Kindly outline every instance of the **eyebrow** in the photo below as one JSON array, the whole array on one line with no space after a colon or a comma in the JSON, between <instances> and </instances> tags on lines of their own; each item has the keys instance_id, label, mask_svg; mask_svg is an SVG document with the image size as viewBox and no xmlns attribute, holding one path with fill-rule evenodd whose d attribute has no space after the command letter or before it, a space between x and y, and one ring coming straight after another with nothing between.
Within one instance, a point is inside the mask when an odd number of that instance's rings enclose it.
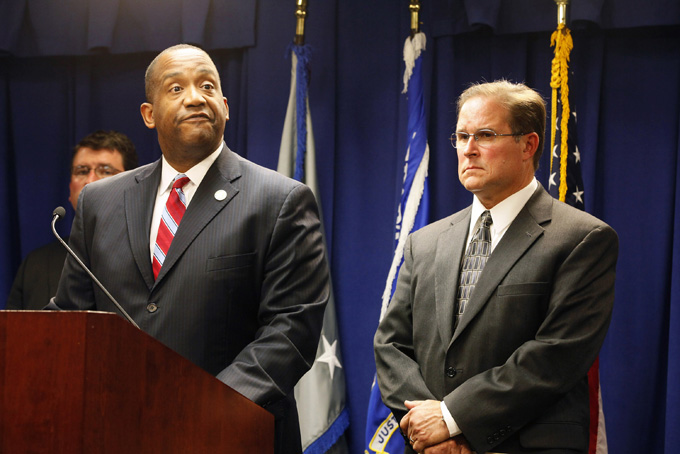
<instances>
[{"instance_id":1,"label":"eyebrow","mask_svg":"<svg viewBox=\"0 0 680 454\"><path fill-rule=\"evenodd\" d=\"M162 76L161 80L161 84L165 83L166 80L180 76L185 72L182 71L173 71ZM209 67L197 68L198 73L207 74L213 76L217 81L218 77L216 71Z\"/></svg>"}]
</instances>

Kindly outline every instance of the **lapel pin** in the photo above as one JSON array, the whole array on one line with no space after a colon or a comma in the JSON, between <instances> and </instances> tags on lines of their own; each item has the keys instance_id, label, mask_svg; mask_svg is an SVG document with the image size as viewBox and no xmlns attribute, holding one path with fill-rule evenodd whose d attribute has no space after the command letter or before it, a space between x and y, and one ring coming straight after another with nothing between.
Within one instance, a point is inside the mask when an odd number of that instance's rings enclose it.
<instances>
[{"instance_id":1,"label":"lapel pin","mask_svg":"<svg viewBox=\"0 0 680 454\"><path fill-rule=\"evenodd\" d=\"M214 196L216 200L221 201L227 198L227 192L224 190L219 190L215 192Z\"/></svg>"}]
</instances>

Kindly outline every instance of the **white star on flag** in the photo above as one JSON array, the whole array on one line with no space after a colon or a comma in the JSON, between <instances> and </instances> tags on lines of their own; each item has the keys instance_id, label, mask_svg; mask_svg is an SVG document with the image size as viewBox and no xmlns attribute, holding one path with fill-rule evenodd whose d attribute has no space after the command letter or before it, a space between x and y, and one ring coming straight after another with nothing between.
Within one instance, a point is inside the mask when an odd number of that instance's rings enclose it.
<instances>
[{"instance_id":1,"label":"white star on flag","mask_svg":"<svg viewBox=\"0 0 680 454\"><path fill-rule=\"evenodd\" d=\"M556 176L556 172L554 172L550 174L549 181L549 188L553 186L556 186L556 182L555 180Z\"/></svg>"},{"instance_id":2,"label":"white star on flag","mask_svg":"<svg viewBox=\"0 0 680 454\"><path fill-rule=\"evenodd\" d=\"M337 340L330 344L324 335L322 338L324 349L324 353L315 360L319 362L324 362L328 364L330 373L331 380L333 378L335 367L342 368L342 366L340 363L336 354Z\"/></svg>"},{"instance_id":3,"label":"white star on flag","mask_svg":"<svg viewBox=\"0 0 680 454\"><path fill-rule=\"evenodd\" d=\"M584 193L584 191L579 191L578 185L577 187L576 185L576 190L573 194L576 200L577 201L583 204L584 203L582 197L581 197Z\"/></svg>"},{"instance_id":4,"label":"white star on flag","mask_svg":"<svg viewBox=\"0 0 680 454\"><path fill-rule=\"evenodd\" d=\"M575 162L578 163L580 162L580 153L578 149L578 146L575 146L575 150L574 150L573 154L575 158Z\"/></svg>"}]
</instances>

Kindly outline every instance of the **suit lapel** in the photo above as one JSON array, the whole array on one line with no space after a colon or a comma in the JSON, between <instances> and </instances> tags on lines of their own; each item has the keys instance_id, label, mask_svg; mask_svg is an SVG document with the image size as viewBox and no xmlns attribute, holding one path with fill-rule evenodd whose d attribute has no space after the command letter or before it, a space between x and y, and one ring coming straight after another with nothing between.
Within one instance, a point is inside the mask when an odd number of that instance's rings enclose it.
<instances>
[{"instance_id":1,"label":"suit lapel","mask_svg":"<svg viewBox=\"0 0 680 454\"><path fill-rule=\"evenodd\" d=\"M448 345L452 339L454 310L460 264L464 253L465 240L467 236L471 210L470 207L454 215L451 220L451 227L441 233L437 241L435 261L435 294L437 322L442 343Z\"/></svg>"},{"instance_id":2,"label":"suit lapel","mask_svg":"<svg viewBox=\"0 0 680 454\"><path fill-rule=\"evenodd\" d=\"M162 267L156 280L157 285L168 272L169 272L196 237L215 216L234 198L239 191L231 182L240 177L240 168L237 156L225 146L223 150L208 171L197 189L177 230L176 235L171 244ZM218 191L226 192L226 198L218 197Z\"/></svg>"},{"instance_id":3,"label":"suit lapel","mask_svg":"<svg viewBox=\"0 0 680 454\"><path fill-rule=\"evenodd\" d=\"M126 222L133 256L138 268L150 290L154 284L154 280L150 256L149 240L151 219L157 191L161 175L161 161L159 160L135 177L138 184L127 189L124 194L126 218ZM140 218L143 222L139 222Z\"/></svg>"},{"instance_id":4,"label":"suit lapel","mask_svg":"<svg viewBox=\"0 0 680 454\"><path fill-rule=\"evenodd\" d=\"M467 309L460 319L452 340L454 342L488 302L497 289L500 283L526 252L545 231L540 225L551 219L552 198L540 185L510 226L490 257L479 279L471 296Z\"/></svg>"}]
</instances>

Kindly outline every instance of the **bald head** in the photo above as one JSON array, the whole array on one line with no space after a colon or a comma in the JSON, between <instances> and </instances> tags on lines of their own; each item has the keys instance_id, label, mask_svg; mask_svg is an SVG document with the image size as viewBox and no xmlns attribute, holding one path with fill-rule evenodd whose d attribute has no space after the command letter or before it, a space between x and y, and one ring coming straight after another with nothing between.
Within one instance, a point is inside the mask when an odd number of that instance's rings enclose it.
<instances>
[{"instance_id":1,"label":"bald head","mask_svg":"<svg viewBox=\"0 0 680 454\"><path fill-rule=\"evenodd\" d=\"M149 65L145 73L145 93L146 101L153 104L153 99L160 83L160 81L156 72L157 63L167 55L179 50L188 49L194 50L204 54L211 62L212 60L204 50L196 46L188 44L178 44L165 49L156 56Z\"/></svg>"}]
</instances>

